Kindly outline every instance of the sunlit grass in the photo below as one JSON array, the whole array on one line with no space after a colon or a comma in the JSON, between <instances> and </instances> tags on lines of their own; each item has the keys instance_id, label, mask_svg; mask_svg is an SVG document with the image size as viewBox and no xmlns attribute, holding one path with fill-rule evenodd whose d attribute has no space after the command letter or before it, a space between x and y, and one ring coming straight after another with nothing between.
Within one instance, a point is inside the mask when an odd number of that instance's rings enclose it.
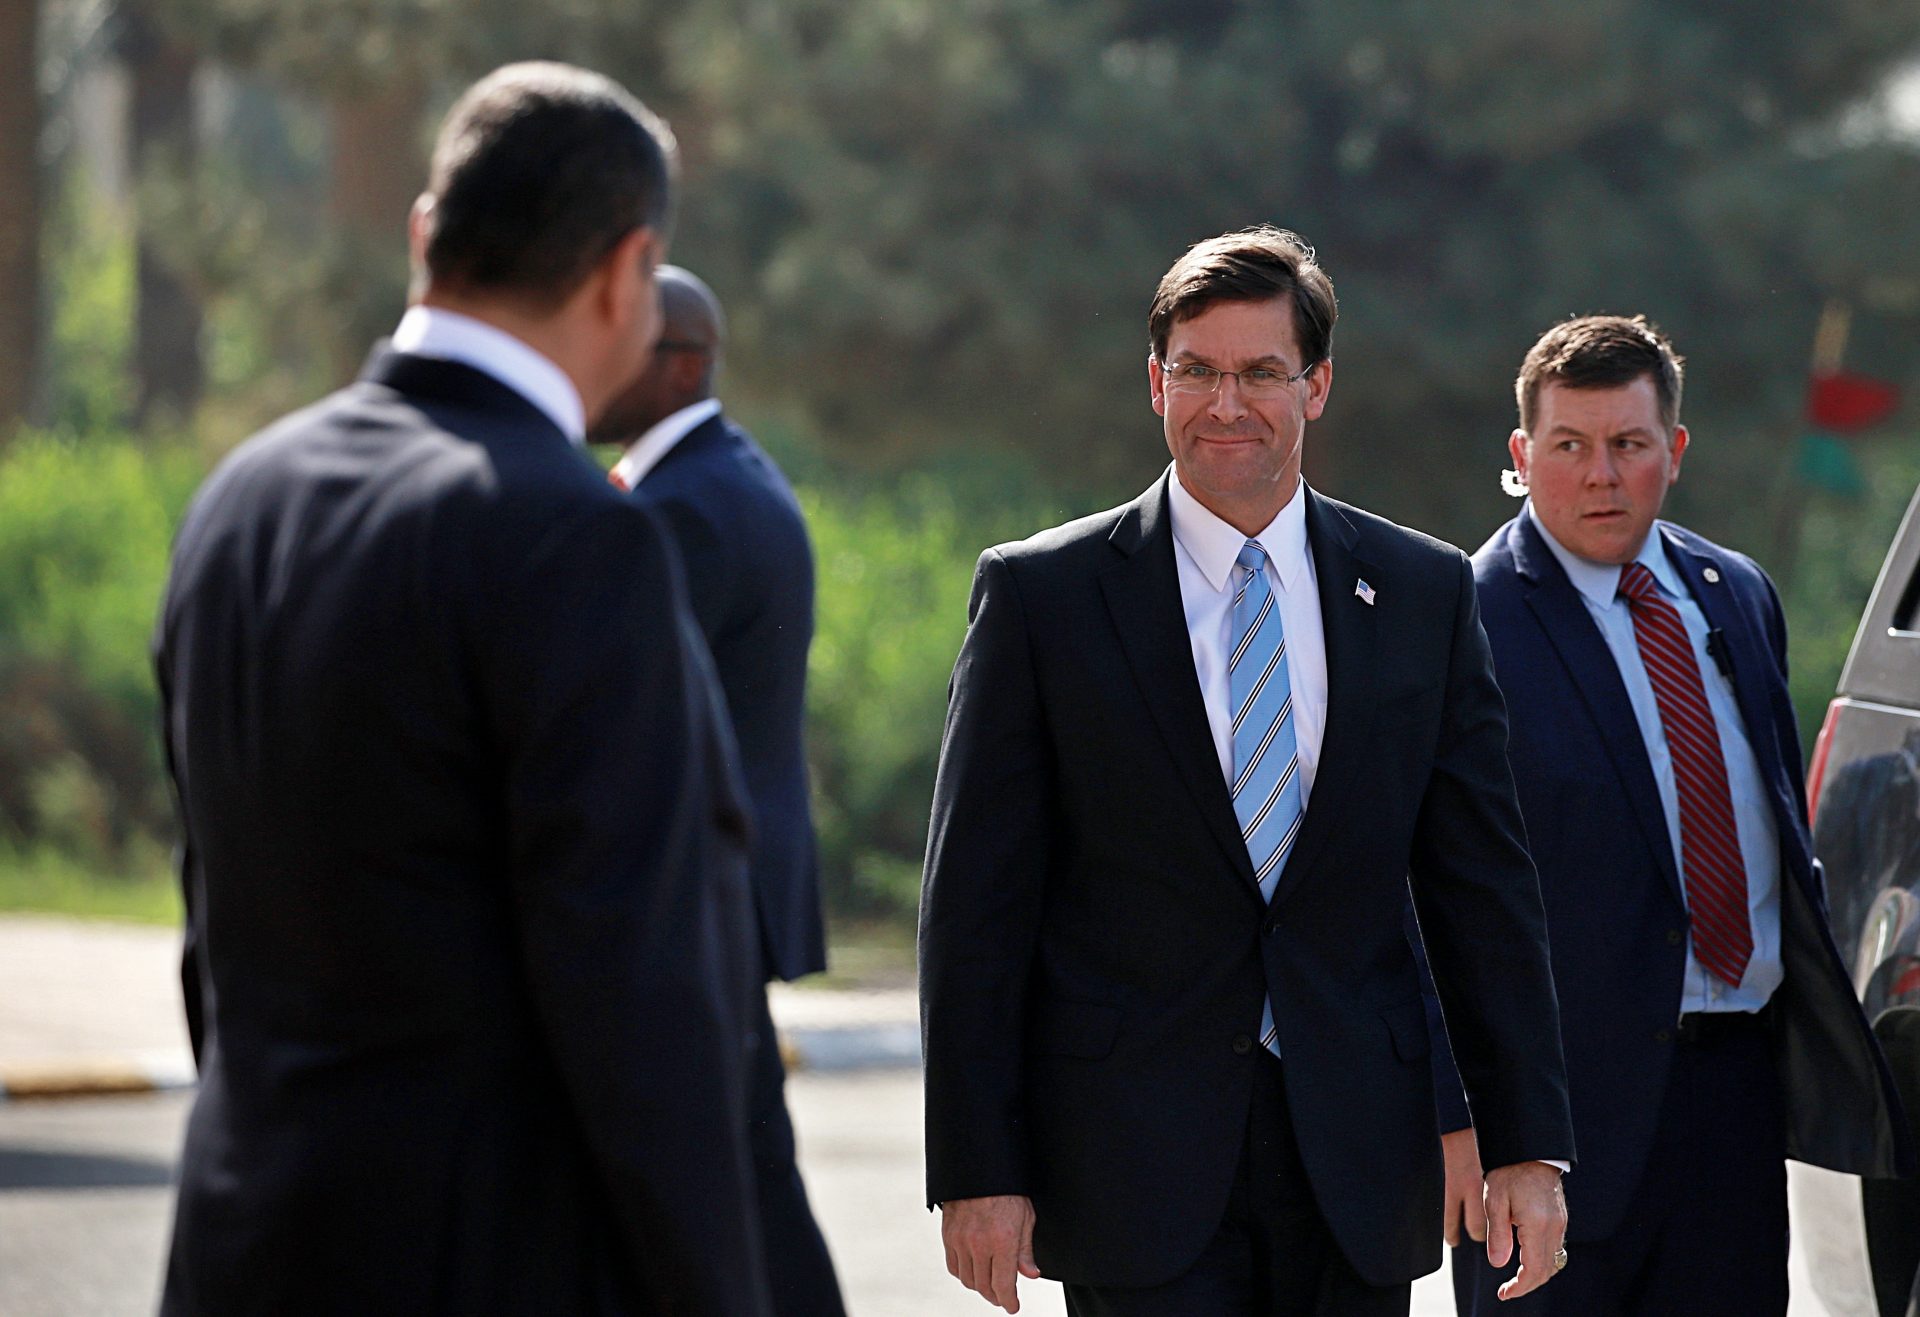
<instances>
[{"instance_id":1,"label":"sunlit grass","mask_svg":"<svg viewBox=\"0 0 1920 1317\"><path fill-rule=\"evenodd\" d=\"M47 847L21 852L0 848L0 912L58 914L76 917L120 920L159 925L178 925L183 915L176 881L163 864L143 865L132 874L102 874Z\"/></svg>"}]
</instances>

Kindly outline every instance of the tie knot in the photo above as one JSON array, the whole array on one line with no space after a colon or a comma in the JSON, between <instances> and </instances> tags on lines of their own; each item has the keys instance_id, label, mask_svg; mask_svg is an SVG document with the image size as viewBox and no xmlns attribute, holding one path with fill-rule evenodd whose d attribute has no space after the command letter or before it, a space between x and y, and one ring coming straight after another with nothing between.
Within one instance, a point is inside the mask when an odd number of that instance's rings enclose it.
<instances>
[{"instance_id":1,"label":"tie knot","mask_svg":"<svg viewBox=\"0 0 1920 1317\"><path fill-rule=\"evenodd\" d=\"M1251 573L1259 573L1265 565L1267 558L1266 552L1257 541L1248 540L1237 555L1237 563Z\"/></svg>"},{"instance_id":2,"label":"tie knot","mask_svg":"<svg viewBox=\"0 0 1920 1317\"><path fill-rule=\"evenodd\" d=\"M1627 599L1631 605L1656 601L1659 597L1657 583L1653 574L1643 563L1633 562L1623 567L1616 592Z\"/></svg>"}]
</instances>

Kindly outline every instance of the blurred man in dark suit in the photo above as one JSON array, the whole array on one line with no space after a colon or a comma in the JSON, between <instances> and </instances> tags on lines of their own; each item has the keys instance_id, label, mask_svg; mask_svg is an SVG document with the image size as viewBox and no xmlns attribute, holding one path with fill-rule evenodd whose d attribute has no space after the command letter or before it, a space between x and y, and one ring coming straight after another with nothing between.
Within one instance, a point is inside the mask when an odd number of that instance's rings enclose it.
<instances>
[{"instance_id":1,"label":"blurred man in dark suit","mask_svg":"<svg viewBox=\"0 0 1920 1317\"><path fill-rule=\"evenodd\" d=\"M449 113L411 227L418 301L357 383L270 428L231 455L197 495L180 532L156 641L168 754L182 815L188 943L184 976L202 1082L187 1137L163 1310L168 1313L766 1313L767 1303L745 1134L745 819L723 715L673 551L652 515L610 489L578 450L587 426L645 363L659 329L655 277L669 222L674 147L663 123L606 78L558 65L511 65L476 84Z\"/></svg>"},{"instance_id":2,"label":"blurred man in dark suit","mask_svg":"<svg viewBox=\"0 0 1920 1317\"><path fill-rule=\"evenodd\" d=\"M726 418L712 390L725 338L721 305L705 283L686 270L664 265L657 274L664 326L650 365L604 415L593 439L628 444L610 479L658 515L681 551L692 610L708 643L729 710L756 827L748 874L758 918L757 979L791 980L826 968L826 955L804 749L805 680L813 623L814 576L810 543L797 501L781 471L745 431ZM749 1079L749 1120L767 1262L776 1311L786 1317L831 1317L844 1312L832 1264L796 1167L794 1137L783 1094L785 1075L763 987L753 996L754 1048Z\"/></svg>"},{"instance_id":3,"label":"blurred man in dark suit","mask_svg":"<svg viewBox=\"0 0 1920 1317\"><path fill-rule=\"evenodd\" d=\"M1552 1288L1508 1305L1494 1297L1506 1274L1474 1246L1456 1253L1454 1277L1461 1312L1616 1317L1671 1313L1759 1317L1787 1310L1786 1157L1862 1174L1891 1175L1909 1156L1890 1079L1833 943L1809 845L1798 738L1787 687L1785 619L1771 581L1752 560L1658 517L1690 442L1679 417L1683 365L1665 338L1640 318L1592 315L1555 325L1530 349L1517 378L1519 421L1508 446L1529 502L1473 556L1482 614L1513 727L1509 753L1547 911L1581 1167L1568 1181L1572 1267ZM1450 1128L1480 1114L1456 1092L1447 1098L1450 1217L1479 1176L1472 1128Z\"/></svg>"}]
</instances>

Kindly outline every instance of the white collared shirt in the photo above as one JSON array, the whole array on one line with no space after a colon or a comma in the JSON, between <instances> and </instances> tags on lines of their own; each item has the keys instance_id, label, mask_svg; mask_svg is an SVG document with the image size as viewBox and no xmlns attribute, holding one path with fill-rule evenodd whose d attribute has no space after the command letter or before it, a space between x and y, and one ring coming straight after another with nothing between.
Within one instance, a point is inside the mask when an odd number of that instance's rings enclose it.
<instances>
[{"instance_id":1,"label":"white collared shirt","mask_svg":"<svg viewBox=\"0 0 1920 1317\"><path fill-rule=\"evenodd\" d=\"M571 378L553 361L511 334L476 318L442 308L417 305L407 310L390 340L394 350L408 354L457 362L481 371L520 394L551 419L575 446L585 445L584 404Z\"/></svg>"},{"instance_id":2,"label":"white collared shirt","mask_svg":"<svg viewBox=\"0 0 1920 1317\"><path fill-rule=\"evenodd\" d=\"M1198 681L1223 776L1232 783L1233 759L1228 658L1231 647L1232 603L1240 570L1235 561L1249 537L1257 541L1268 556L1264 570L1284 628L1303 809L1310 797L1323 740L1327 712L1328 684L1324 633L1316 577L1306 533L1304 480L1298 483L1290 500L1258 536L1248 537L1206 508L1183 486L1176 472L1169 476L1169 505L1183 607Z\"/></svg>"},{"instance_id":3,"label":"white collared shirt","mask_svg":"<svg viewBox=\"0 0 1920 1317\"><path fill-rule=\"evenodd\" d=\"M658 463L683 439L695 429L722 411L719 399L708 398L672 413L643 432L627 449L610 473L615 483L626 489L635 488Z\"/></svg>"},{"instance_id":4,"label":"white collared shirt","mask_svg":"<svg viewBox=\"0 0 1920 1317\"><path fill-rule=\"evenodd\" d=\"M1668 556L1656 522L1635 560L1652 572L1662 597L1676 609L1689 637L1720 740L1739 846L1746 872L1753 952L1741 984L1732 989L1707 973L1694 956L1689 938L1680 1012L1758 1011L1785 979L1781 943L1779 838L1764 779L1749 742L1733 685L1707 651L1710 625ZM1593 562L1575 555L1554 538L1528 504L1526 512L1565 571L1602 634L1622 678L1659 792L1677 872L1683 872L1680 815L1672 759L1652 686L1641 656L1628 603L1617 595L1621 566Z\"/></svg>"}]
</instances>

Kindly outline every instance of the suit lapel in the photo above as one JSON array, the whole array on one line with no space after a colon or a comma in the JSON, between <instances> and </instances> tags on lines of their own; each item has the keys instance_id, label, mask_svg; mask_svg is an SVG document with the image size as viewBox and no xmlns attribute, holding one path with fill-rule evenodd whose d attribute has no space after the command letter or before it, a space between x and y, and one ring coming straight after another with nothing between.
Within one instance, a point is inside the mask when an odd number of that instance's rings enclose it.
<instances>
[{"instance_id":1,"label":"suit lapel","mask_svg":"<svg viewBox=\"0 0 1920 1317\"><path fill-rule=\"evenodd\" d=\"M1361 556L1357 532L1334 504L1307 488L1306 522L1309 548L1314 564L1324 637L1328 687L1328 704L1319 763L1298 837L1275 887L1273 903L1277 905L1319 859L1354 793L1349 790L1370 739L1377 646L1376 609L1355 595L1356 583L1363 579L1381 587L1377 571Z\"/></svg>"},{"instance_id":2,"label":"suit lapel","mask_svg":"<svg viewBox=\"0 0 1920 1317\"><path fill-rule=\"evenodd\" d=\"M1661 528L1670 560L1685 579L1692 596L1712 629L1722 633L1723 651L1732 670L1732 681L1750 745L1762 762L1778 762L1779 756L1765 696L1759 684L1755 654L1762 652L1758 638L1752 632L1745 613L1732 594L1724 566L1708 553L1697 553Z\"/></svg>"},{"instance_id":3,"label":"suit lapel","mask_svg":"<svg viewBox=\"0 0 1920 1317\"><path fill-rule=\"evenodd\" d=\"M1215 749L1194 666L1178 578L1166 488L1167 476L1141 496L1124 514L1109 538L1124 559L1103 573L1099 580L1121 643L1175 767L1192 794L1202 816L1226 854L1242 887L1257 899L1254 874Z\"/></svg>"},{"instance_id":4,"label":"suit lapel","mask_svg":"<svg viewBox=\"0 0 1920 1317\"><path fill-rule=\"evenodd\" d=\"M1798 821L1789 817L1793 812L1791 793L1783 800L1769 766L1785 762L1763 682L1766 648L1751 627L1747 612L1733 593L1726 567L1709 553L1695 551L1659 526L1670 560L1683 577L1710 628L1721 633L1721 649L1732 671L1732 683L1747 739L1772 795L1783 844L1798 830Z\"/></svg>"},{"instance_id":5,"label":"suit lapel","mask_svg":"<svg viewBox=\"0 0 1920 1317\"><path fill-rule=\"evenodd\" d=\"M1666 818L1637 719L1610 649L1583 601L1527 514L1514 521L1508 539L1517 569L1526 584L1525 599L1578 689L1627 795L1634 817L1660 870L1677 900L1684 901Z\"/></svg>"}]
</instances>

